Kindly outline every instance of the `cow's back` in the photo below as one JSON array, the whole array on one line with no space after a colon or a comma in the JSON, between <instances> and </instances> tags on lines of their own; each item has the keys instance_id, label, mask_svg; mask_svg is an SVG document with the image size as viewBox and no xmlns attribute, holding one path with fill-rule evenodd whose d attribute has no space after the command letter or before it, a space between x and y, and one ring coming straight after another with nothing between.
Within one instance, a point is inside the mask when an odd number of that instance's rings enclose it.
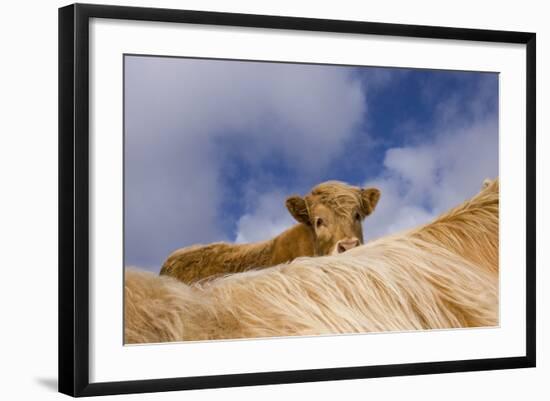
<instances>
[{"instance_id":1,"label":"cow's back","mask_svg":"<svg viewBox=\"0 0 550 401\"><path fill-rule=\"evenodd\" d=\"M245 271L251 268L270 265L272 250L272 241L263 243L249 244L231 244L222 242L205 245L195 245L179 249L172 253L163 264L160 273L162 275L169 275L187 283L191 283L205 278L209 278L234 273Z\"/></svg>"}]
</instances>

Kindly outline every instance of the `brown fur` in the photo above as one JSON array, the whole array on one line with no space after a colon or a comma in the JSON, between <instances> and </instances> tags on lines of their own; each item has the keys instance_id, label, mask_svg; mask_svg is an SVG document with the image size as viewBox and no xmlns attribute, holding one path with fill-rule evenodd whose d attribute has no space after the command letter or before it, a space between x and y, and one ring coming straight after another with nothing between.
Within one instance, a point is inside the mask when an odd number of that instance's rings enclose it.
<instances>
[{"instance_id":1,"label":"brown fur","mask_svg":"<svg viewBox=\"0 0 550 401\"><path fill-rule=\"evenodd\" d=\"M246 271L251 268L267 267L291 261L300 256L320 256L335 252L338 245L340 245L340 251L350 249L363 243L361 221L374 210L380 196L379 190L373 189L362 189L334 181L330 181L319 185L308 195L303 198L299 196L288 197L286 204L289 211L299 223L270 240L248 244L215 243L207 245L195 245L177 250L170 255L162 266L160 274L172 276L186 283L190 283L206 278Z\"/></svg>"},{"instance_id":2,"label":"brown fur","mask_svg":"<svg viewBox=\"0 0 550 401\"><path fill-rule=\"evenodd\" d=\"M291 263L229 276L189 286L169 277L161 277L131 269L126 269L125 288L125 342L132 343L301 335L491 326L498 325L498 256L498 180L475 197L423 227L380 239L342 254L317 258L300 258Z\"/></svg>"}]
</instances>

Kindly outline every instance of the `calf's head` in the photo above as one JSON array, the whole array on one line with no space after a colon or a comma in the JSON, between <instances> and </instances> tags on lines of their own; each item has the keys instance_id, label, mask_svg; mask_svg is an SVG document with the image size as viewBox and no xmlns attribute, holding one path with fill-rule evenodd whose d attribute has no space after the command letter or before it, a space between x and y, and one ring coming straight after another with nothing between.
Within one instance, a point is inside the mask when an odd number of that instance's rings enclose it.
<instances>
[{"instance_id":1,"label":"calf's head","mask_svg":"<svg viewBox=\"0 0 550 401\"><path fill-rule=\"evenodd\" d=\"M361 188L334 181L329 181L316 186L306 197L292 196L286 200L287 209L297 221L306 225L310 228L315 239L315 254L319 256L333 254L342 253L363 243L362 220L373 212L380 197L380 191L375 188Z\"/></svg>"}]
</instances>

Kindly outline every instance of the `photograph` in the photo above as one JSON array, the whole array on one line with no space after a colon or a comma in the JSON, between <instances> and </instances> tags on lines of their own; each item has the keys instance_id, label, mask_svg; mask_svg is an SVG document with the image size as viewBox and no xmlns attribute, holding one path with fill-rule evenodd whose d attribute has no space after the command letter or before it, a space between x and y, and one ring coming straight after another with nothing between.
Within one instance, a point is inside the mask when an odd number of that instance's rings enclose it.
<instances>
[{"instance_id":1,"label":"photograph","mask_svg":"<svg viewBox=\"0 0 550 401\"><path fill-rule=\"evenodd\" d=\"M123 266L118 266L124 273L124 345L174 342L265 339L271 337L356 335L427 330L490 329L499 325L499 72L187 57L127 53L123 57Z\"/></svg>"},{"instance_id":2,"label":"photograph","mask_svg":"<svg viewBox=\"0 0 550 401\"><path fill-rule=\"evenodd\" d=\"M344 383L370 378L395 383L419 381L419 393L439 380L438 394L450 387L440 380L464 372L481 383L493 372L537 367L537 184L537 26L448 20L449 12L424 21L385 15L334 12L317 14L309 8L298 14L226 7L208 10L72 3L58 9L58 248L57 292L58 391L73 397L338 381ZM496 375L491 389L502 387Z\"/></svg>"}]
</instances>

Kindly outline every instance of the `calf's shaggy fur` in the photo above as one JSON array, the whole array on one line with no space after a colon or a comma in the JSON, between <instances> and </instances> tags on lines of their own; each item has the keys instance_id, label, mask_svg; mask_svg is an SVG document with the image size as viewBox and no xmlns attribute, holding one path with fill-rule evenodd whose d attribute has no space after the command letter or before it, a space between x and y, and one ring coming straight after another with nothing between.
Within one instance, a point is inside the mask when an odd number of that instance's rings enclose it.
<instances>
[{"instance_id":1,"label":"calf's shaggy fur","mask_svg":"<svg viewBox=\"0 0 550 401\"><path fill-rule=\"evenodd\" d=\"M196 245L179 249L172 253L163 264L160 274L172 276L186 283L191 283L205 278L246 271L251 268L267 267L290 261L301 256L317 256L346 251L363 243L362 220L373 212L380 197L380 192L374 188L363 189L335 181L328 181L317 186L306 197L292 196L287 199L286 206L298 223L274 238L266 241L247 244L214 243L207 245Z\"/></svg>"},{"instance_id":2,"label":"calf's shaggy fur","mask_svg":"<svg viewBox=\"0 0 550 401\"><path fill-rule=\"evenodd\" d=\"M125 343L135 343L303 335L490 326L498 325L498 181L494 181L470 200L420 228L377 240L339 255L311 258L300 258L288 264L228 276L191 285L187 285L173 278L131 269L125 271Z\"/></svg>"}]
</instances>

